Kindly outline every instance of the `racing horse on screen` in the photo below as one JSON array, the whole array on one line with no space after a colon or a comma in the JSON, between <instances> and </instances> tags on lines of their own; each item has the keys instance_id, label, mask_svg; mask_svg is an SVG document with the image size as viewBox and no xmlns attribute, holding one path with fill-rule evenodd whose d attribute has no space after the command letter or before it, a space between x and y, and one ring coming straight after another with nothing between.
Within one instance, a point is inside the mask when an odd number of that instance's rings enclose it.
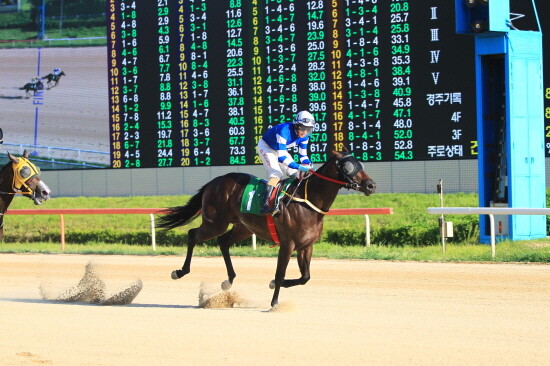
<instances>
[{"instance_id":1,"label":"racing horse on screen","mask_svg":"<svg viewBox=\"0 0 550 366\"><path fill-rule=\"evenodd\" d=\"M3 237L3 221L4 215L12 201L15 194L22 194L32 200L37 206L50 198L51 191L44 181L40 178L40 169L33 164L28 158L28 152L25 150L22 157L17 158L8 152L9 161L0 171L0 241Z\"/></svg>"},{"instance_id":2,"label":"racing horse on screen","mask_svg":"<svg viewBox=\"0 0 550 366\"><path fill-rule=\"evenodd\" d=\"M42 79L46 79L47 83L48 89L50 89L57 86L58 85L61 78L61 77L67 75L62 71L58 72L60 73L50 73L42 77Z\"/></svg>"},{"instance_id":3,"label":"racing horse on screen","mask_svg":"<svg viewBox=\"0 0 550 366\"><path fill-rule=\"evenodd\" d=\"M38 91L40 91L44 89L44 85L43 85L42 81L38 80L29 83L27 83L22 87L18 89L21 90L25 90L26 96L30 98L32 91L32 95L36 95Z\"/></svg>"},{"instance_id":4,"label":"racing horse on screen","mask_svg":"<svg viewBox=\"0 0 550 366\"><path fill-rule=\"evenodd\" d=\"M280 205L280 212L270 223L274 223L280 244L275 275L275 279L269 284L274 290L271 305L275 306L278 302L280 288L306 284L310 278L310 264L314 243L320 238L323 227L323 219L336 198L339 190L343 187L361 192L368 196L374 193L376 188L375 183L363 169L362 164L348 152L333 152L331 158L315 172L311 170L303 180L303 185L297 179L287 190L293 194L287 194ZM252 176L244 173L231 173L215 178L206 184L183 206L167 208L156 226L167 229L171 229L187 224L202 214L202 222L199 227L189 230L188 237L186 258L182 268L172 272L172 279L179 279L190 272L192 254L195 245L217 237L218 243L226 265L228 279L222 283L222 289L226 290L230 288L236 275L230 257L229 249L232 244L246 239L254 235L271 242L273 233L269 226L267 217L244 212L240 210L243 193ZM284 279L287 267L293 251L296 251L301 277L296 279ZM226 232L229 224L233 225L232 229Z\"/></svg>"}]
</instances>

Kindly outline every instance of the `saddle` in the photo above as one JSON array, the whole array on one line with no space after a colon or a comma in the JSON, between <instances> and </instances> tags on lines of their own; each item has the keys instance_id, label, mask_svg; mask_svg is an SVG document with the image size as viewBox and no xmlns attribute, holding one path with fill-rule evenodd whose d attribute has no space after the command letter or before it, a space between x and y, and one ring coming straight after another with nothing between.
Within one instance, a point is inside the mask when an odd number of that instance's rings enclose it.
<instances>
[{"instance_id":1,"label":"saddle","mask_svg":"<svg viewBox=\"0 0 550 366\"><path fill-rule=\"evenodd\" d=\"M261 207L267 181L256 177L252 177L245 188L242 194L240 211L244 213L248 213L260 215L260 207ZM270 198L270 205L275 208L273 215L276 215L280 203L285 194L285 193L289 186L293 183L295 179L285 179L278 183L277 187L273 191Z\"/></svg>"}]
</instances>

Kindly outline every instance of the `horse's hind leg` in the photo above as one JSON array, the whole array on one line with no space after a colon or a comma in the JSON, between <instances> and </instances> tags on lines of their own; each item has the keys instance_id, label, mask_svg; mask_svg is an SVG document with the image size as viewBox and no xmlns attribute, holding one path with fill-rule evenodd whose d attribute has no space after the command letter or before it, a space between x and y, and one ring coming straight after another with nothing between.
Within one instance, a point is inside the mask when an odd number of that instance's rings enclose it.
<instances>
[{"instance_id":1,"label":"horse's hind leg","mask_svg":"<svg viewBox=\"0 0 550 366\"><path fill-rule=\"evenodd\" d=\"M204 222L200 227L192 229L188 231L188 236L187 251L186 258L184 264L181 269L174 270L171 275L172 279L178 279L189 273L190 273L191 261L195 245L208 240L214 238L222 233L228 226L219 223L216 225L212 223L202 221Z\"/></svg>"},{"instance_id":2,"label":"horse's hind leg","mask_svg":"<svg viewBox=\"0 0 550 366\"><path fill-rule=\"evenodd\" d=\"M235 243L249 238L253 234L243 225L239 224L235 224L231 230L218 237L218 244L222 253L227 270L228 280L224 281L221 286L224 291L225 291L231 288L233 281L236 276L232 263L230 256L229 249L231 245Z\"/></svg>"}]
</instances>

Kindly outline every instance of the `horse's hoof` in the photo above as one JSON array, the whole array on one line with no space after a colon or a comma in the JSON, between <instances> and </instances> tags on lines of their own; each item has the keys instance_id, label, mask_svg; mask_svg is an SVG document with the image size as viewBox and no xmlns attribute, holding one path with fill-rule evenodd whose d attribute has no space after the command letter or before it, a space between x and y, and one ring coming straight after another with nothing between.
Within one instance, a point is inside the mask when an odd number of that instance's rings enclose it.
<instances>
[{"instance_id":1,"label":"horse's hoof","mask_svg":"<svg viewBox=\"0 0 550 366\"><path fill-rule=\"evenodd\" d=\"M223 291L227 291L228 290L231 288L232 284L229 280L226 280L222 282L221 287Z\"/></svg>"},{"instance_id":2,"label":"horse's hoof","mask_svg":"<svg viewBox=\"0 0 550 366\"><path fill-rule=\"evenodd\" d=\"M175 280L179 279L180 278L177 273L177 270L174 270L171 274L171 278Z\"/></svg>"},{"instance_id":3,"label":"horse's hoof","mask_svg":"<svg viewBox=\"0 0 550 366\"><path fill-rule=\"evenodd\" d=\"M275 287L275 280L272 280L269 285L270 290L271 289L274 289Z\"/></svg>"}]
</instances>

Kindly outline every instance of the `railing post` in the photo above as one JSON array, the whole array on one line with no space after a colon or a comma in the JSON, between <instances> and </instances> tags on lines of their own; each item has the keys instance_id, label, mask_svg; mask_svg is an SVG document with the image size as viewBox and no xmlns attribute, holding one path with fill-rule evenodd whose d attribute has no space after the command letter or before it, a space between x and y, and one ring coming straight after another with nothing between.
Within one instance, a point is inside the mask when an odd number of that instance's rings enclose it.
<instances>
[{"instance_id":1,"label":"railing post","mask_svg":"<svg viewBox=\"0 0 550 366\"><path fill-rule=\"evenodd\" d=\"M370 229L370 220L369 215L366 214L365 216L366 226L366 233L365 238L366 246L369 247L371 246Z\"/></svg>"},{"instance_id":2,"label":"railing post","mask_svg":"<svg viewBox=\"0 0 550 366\"><path fill-rule=\"evenodd\" d=\"M153 251L156 251L156 235L154 218L154 214L151 213L150 215L151 223L151 229L152 247Z\"/></svg>"},{"instance_id":3,"label":"railing post","mask_svg":"<svg viewBox=\"0 0 550 366\"><path fill-rule=\"evenodd\" d=\"M64 219L64 215L62 214L60 214L60 228L61 246L61 251L64 251L65 249L65 230Z\"/></svg>"},{"instance_id":4,"label":"railing post","mask_svg":"<svg viewBox=\"0 0 550 366\"><path fill-rule=\"evenodd\" d=\"M490 223L490 227L491 245L491 251L492 259L494 259L496 255L495 235L494 219L494 215L493 214L489 214Z\"/></svg>"}]
</instances>

